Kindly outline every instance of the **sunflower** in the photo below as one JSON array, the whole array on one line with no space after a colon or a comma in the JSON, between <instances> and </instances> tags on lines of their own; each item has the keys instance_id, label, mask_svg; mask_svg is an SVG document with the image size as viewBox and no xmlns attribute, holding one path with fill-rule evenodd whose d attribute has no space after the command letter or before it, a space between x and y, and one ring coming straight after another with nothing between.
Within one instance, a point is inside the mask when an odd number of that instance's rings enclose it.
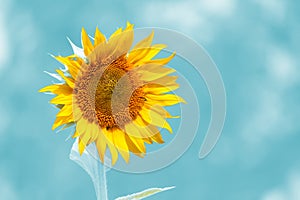
<instances>
[{"instance_id":1,"label":"sunflower","mask_svg":"<svg viewBox=\"0 0 300 200\"><path fill-rule=\"evenodd\" d=\"M82 27L81 35L83 55L55 56L53 57L66 67L55 71L61 78L62 82L44 87L39 92L49 92L56 95L50 102L60 109L53 125L52 130L59 127L66 128L75 124L74 138L78 138L79 154L83 153L87 145L95 142L100 159L103 163L107 148L109 149L113 165L117 161L119 153L128 164L130 152L142 158L146 153L145 143L165 143L160 133L162 128L172 133L172 129L166 119L175 117L169 114L163 107L174 105L185 101L171 92L180 86L176 83L177 76L170 76L175 70L164 66L174 57L175 53L166 58L152 59L167 45L159 44L152 44L154 32L131 48L134 37L133 25L128 22L126 29L119 28L107 40L97 27L93 38L90 37Z\"/></svg>"}]
</instances>

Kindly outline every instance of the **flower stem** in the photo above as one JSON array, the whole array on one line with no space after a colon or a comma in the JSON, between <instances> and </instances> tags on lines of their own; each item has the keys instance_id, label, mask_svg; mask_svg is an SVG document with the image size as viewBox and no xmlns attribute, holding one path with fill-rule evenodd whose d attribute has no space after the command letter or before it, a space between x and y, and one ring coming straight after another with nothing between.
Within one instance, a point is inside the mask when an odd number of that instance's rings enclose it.
<instances>
[{"instance_id":1,"label":"flower stem","mask_svg":"<svg viewBox=\"0 0 300 200\"><path fill-rule=\"evenodd\" d=\"M91 178L94 185L95 190L97 198L97 200L108 200L107 190L106 177L106 172L110 169L109 165L106 165L106 163L109 163L109 160L104 159L104 164L98 159L91 155L97 155L97 149L94 143L89 145L83 153L82 155L79 154L78 149L78 138L74 143L71 150L69 157L69 158L85 170Z\"/></svg>"},{"instance_id":2,"label":"flower stem","mask_svg":"<svg viewBox=\"0 0 300 200\"><path fill-rule=\"evenodd\" d=\"M99 162L97 162L97 172L95 178L99 180L92 181L94 182L95 191L97 196L97 200L108 200L107 190L106 175L106 168L105 164L103 164Z\"/></svg>"}]
</instances>

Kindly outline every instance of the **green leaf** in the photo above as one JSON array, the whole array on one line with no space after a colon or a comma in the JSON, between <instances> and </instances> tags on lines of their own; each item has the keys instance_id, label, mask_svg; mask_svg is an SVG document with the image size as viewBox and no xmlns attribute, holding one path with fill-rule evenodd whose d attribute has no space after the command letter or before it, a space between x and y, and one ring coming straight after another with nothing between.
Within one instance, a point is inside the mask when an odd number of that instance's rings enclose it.
<instances>
[{"instance_id":1,"label":"green leaf","mask_svg":"<svg viewBox=\"0 0 300 200\"><path fill-rule=\"evenodd\" d=\"M145 190L141 192L136 193L122 197L120 197L114 200L138 200L143 199L147 197L151 196L160 192L166 191L171 189L175 188L174 185L173 187L157 188L152 188Z\"/></svg>"}]
</instances>

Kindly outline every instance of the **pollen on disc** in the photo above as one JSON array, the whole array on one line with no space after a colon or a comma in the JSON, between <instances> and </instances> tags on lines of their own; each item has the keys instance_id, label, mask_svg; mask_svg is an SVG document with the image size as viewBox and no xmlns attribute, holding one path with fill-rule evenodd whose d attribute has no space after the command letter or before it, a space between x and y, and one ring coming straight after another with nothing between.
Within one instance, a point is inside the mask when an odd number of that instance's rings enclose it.
<instances>
[{"instance_id":1,"label":"pollen on disc","mask_svg":"<svg viewBox=\"0 0 300 200\"><path fill-rule=\"evenodd\" d=\"M145 101L144 94L142 87L139 87L140 82L137 76L133 73L131 73L127 70L129 67L125 56L121 56L109 64L104 64L99 61L89 63L85 70L78 78L75 85L75 97L76 103L82 112L82 116L90 122L96 122L103 128L110 128L117 127L124 128L125 125L135 119L143 106ZM112 102L113 94L118 99Z\"/></svg>"}]
</instances>

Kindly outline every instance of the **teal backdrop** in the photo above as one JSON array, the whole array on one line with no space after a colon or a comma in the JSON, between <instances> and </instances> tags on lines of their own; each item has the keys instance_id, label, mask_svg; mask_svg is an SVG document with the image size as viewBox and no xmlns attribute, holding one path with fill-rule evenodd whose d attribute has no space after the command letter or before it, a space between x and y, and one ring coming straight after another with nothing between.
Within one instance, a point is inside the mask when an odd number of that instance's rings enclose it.
<instances>
[{"instance_id":1,"label":"teal backdrop","mask_svg":"<svg viewBox=\"0 0 300 200\"><path fill-rule=\"evenodd\" d=\"M110 199L152 187L176 186L175 189L153 196L149 200L159 199L252 200L300 200L300 194L300 137L299 133L300 99L300 76L299 69L300 35L299 12L300 2L279 0L253 1L224 0L150 1L99 1L94 0L82 1L75 0L69 1L0 0L0 185L0 200L67 200L96 199L91 179L83 170L69 159L69 153L74 140L66 140L71 131L57 132L50 130L57 110L48 103L50 96L37 91L54 80L42 71L53 71L61 65L48 54L61 55L68 55L73 52L66 38L71 38L76 44L80 44L80 33L83 26L91 35L97 25L107 37L118 28L126 25L126 20L134 23L136 27L159 27L173 29L191 37L206 49L217 65L223 78L227 95L227 118L222 135L217 145L207 158L199 161L198 154L210 117L210 101L204 83L196 88L200 103L201 117L199 133L186 153L174 163L168 167L155 172L143 174L130 174L112 170L108 174L108 189ZM171 64L176 68L185 67L185 72L193 77L192 68L176 58ZM173 138L169 135L164 134L168 142ZM176 121L170 122L176 127Z\"/></svg>"}]
</instances>

